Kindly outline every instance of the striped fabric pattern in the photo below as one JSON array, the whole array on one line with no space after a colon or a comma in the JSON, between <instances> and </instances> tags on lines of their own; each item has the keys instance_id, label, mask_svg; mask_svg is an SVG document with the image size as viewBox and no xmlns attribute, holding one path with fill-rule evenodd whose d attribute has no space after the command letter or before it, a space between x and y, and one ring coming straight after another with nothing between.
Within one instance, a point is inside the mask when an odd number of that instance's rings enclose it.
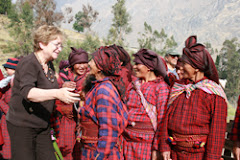
<instances>
[{"instance_id":1,"label":"striped fabric pattern","mask_svg":"<svg viewBox=\"0 0 240 160\"><path fill-rule=\"evenodd\" d=\"M215 94L220 96L226 100L227 100L225 93L220 85L219 85L213 81L208 79L205 79L195 84L189 84L185 85L183 84L177 83L176 82L172 88L169 100L168 105L172 104L175 99L181 94L185 91L186 93L186 98L189 98L191 96L191 92L197 88L202 90L207 93L211 94Z\"/></svg>"},{"instance_id":2,"label":"striped fabric pattern","mask_svg":"<svg viewBox=\"0 0 240 160\"><path fill-rule=\"evenodd\" d=\"M60 88L62 87L63 83L67 81L71 81L76 82L77 90L81 90L81 88L86 76L86 73L80 76L77 75L76 78L73 72L70 68L65 68L61 70L60 69L58 81L59 87Z\"/></svg>"},{"instance_id":3,"label":"striped fabric pattern","mask_svg":"<svg viewBox=\"0 0 240 160\"><path fill-rule=\"evenodd\" d=\"M166 113L167 107L167 103L169 95L169 87L164 81L162 77L158 79L144 83L142 83L141 87L141 91L148 102L156 106L157 112L157 131L153 133L145 131L146 132L132 130L127 127L124 132L124 136L129 138L130 141L125 140L128 138L124 138L124 143L123 147L124 151L124 157L126 160L131 159L129 160L142 159L151 159L152 150L158 150L158 143L160 138L158 131L161 127L163 119ZM132 83L130 83L127 92L128 119L128 123L130 126L133 122L152 123L144 107L141 102L141 100L138 94L134 88ZM136 142L131 140L137 140Z\"/></svg>"},{"instance_id":4,"label":"striped fabric pattern","mask_svg":"<svg viewBox=\"0 0 240 160\"><path fill-rule=\"evenodd\" d=\"M2 151L1 149L0 153L4 159L11 159L11 146L9 134L7 128L6 119L6 115L9 109L9 105L8 104L10 100L11 96L11 93L12 89L10 88L9 90L5 92L0 100L0 108L3 113L1 120L0 126L1 125L3 139L4 143L2 147ZM1 160L1 155L0 158Z\"/></svg>"},{"instance_id":5,"label":"striped fabric pattern","mask_svg":"<svg viewBox=\"0 0 240 160\"><path fill-rule=\"evenodd\" d=\"M157 127L157 113L156 106L155 106L148 102L147 101L144 96L140 89L141 84L140 83L138 79L137 81L134 81L136 82L132 84L136 87L136 91L139 95L141 99L141 102L145 109L150 119L153 126L154 131L156 131Z\"/></svg>"},{"instance_id":6,"label":"striped fabric pattern","mask_svg":"<svg viewBox=\"0 0 240 160\"><path fill-rule=\"evenodd\" d=\"M92 121L99 126L98 139L98 143L84 143L83 145L81 159L84 160L94 159L98 160L107 159L113 160L124 159L121 150L121 144L118 144L120 138L121 140L123 130L124 130L127 124L127 108L123 102L122 102L117 90L113 84L112 84L108 78L101 80L95 81L94 87L92 88L86 96L86 104L81 108L80 113L80 117L81 121Z\"/></svg>"},{"instance_id":7,"label":"striped fabric pattern","mask_svg":"<svg viewBox=\"0 0 240 160\"><path fill-rule=\"evenodd\" d=\"M73 113L73 105L66 104L58 100L56 101L57 111L62 112L62 116L61 120L60 117L55 117L55 128L55 132L58 133L58 144L61 151L65 160L79 159L81 157L76 157L80 155L73 153L73 151L77 152L81 152L79 147L74 149L75 143L76 145L76 135L75 135L77 124L75 119L77 119L76 115L74 114ZM76 87L75 92L79 92L82 88L82 86L86 76L86 73L80 76L79 75L75 76L71 68L65 68L61 70L60 70L58 79L59 87L61 88L64 83L65 82L69 81L76 82ZM69 115L75 116L72 118L68 118ZM75 157L73 157L74 154Z\"/></svg>"},{"instance_id":8,"label":"striped fabric pattern","mask_svg":"<svg viewBox=\"0 0 240 160\"><path fill-rule=\"evenodd\" d=\"M163 124L159 132L160 136L159 147L160 152L169 151L174 150L172 160L181 159L188 159L186 155L189 155L189 159L204 159L219 160L221 157L222 149L224 145L225 138L226 125L227 109L227 105L226 100L222 97L218 95L214 94L210 94L206 92L201 89L196 89L191 92L191 95L188 99L184 93L180 94L170 105L163 121ZM190 148L178 146L173 146L167 143L167 138L173 135L170 133L175 133L183 135L208 135L207 141L205 146L201 148Z\"/></svg>"}]
</instances>

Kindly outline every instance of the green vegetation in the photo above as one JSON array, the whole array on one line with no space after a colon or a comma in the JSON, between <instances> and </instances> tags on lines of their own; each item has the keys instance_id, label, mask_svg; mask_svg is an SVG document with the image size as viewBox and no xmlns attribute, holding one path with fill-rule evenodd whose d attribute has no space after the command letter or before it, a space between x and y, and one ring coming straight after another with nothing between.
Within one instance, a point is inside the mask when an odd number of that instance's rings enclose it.
<instances>
[{"instance_id":1,"label":"green vegetation","mask_svg":"<svg viewBox=\"0 0 240 160\"><path fill-rule=\"evenodd\" d=\"M0 14L6 14L6 16L9 12L11 8L12 2L11 4L11 0L0 0Z\"/></svg>"},{"instance_id":2,"label":"green vegetation","mask_svg":"<svg viewBox=\"0 0 240 160\"><path fill-rule=\"evenodd\" d=\"M125 0L118 0L118 2L112 6L112 12L114 16L113 20L112 21L112 25L110 29L108 34L107 39L104 40L106 45L111 44L115 44L123 46L126 46L125 41L125 36L131 32L132 30L130 22L131 17L130 17L129 13L127 13L125 5Z\"/></svg>"},{"instance_id":3,"label":"green vegetation","mask_svg":"<svg viewBox=\"0 0 240 160\"><path fill-rule=\"evenodd\" d=\"M85 28L89 30L90 31L91 29L90 28L93 22L95 22L99 13L96 11L94 11L92 7L88 4L88 6L83 5L82 11L79 11L75 16L75 21L73 25L73 29L77 31L78 32L84 32L84 30Z\"/></svg>"},{"instance_id":4,"label":"green vegetation","mask_svg":"<svg viewBox=\"0 0 240 160\"><path fill-rule=\"evenodd\" d=\"M139 48L146 48L154 51L158 53L163 56L167 51L171 49L175 49L177 46L177 45L176 41L175 41L173 36L169 37L168 36L165 32L163 28L162 27L161 32L157 31L158 30L153 30L152 27L145 22L144 23L144 31L143 33L139 33L140 37L139 39L138 37Z\"/></svg>"},{"instance_id":5,"label":"green vegetation","mask_svg":"<svg viewBox=\"0 0 240 160\"><path fill-rule=\"evenodd\" d=\"M239 50L240 44L237 38L233 38L233 39L224 41L223 46L220 52L220 54L217 60L217 64L220 78L224 79L228 79L227 80L225 91L229 101L231 102L229 103L236 103L237 101L238 96L240 93L240 48Z\"/></svg>"}]
</instances>

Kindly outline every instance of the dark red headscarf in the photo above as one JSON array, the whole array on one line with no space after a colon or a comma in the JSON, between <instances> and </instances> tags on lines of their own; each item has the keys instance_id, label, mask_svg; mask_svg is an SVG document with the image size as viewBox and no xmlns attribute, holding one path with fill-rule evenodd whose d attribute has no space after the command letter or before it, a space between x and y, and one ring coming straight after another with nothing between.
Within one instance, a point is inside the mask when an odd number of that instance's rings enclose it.
<instances>
[{"instance_id":1,"label":"dark red headscarf","mask_svg":"<svg viewBox=\"0 0 240 160\"><path fill-rule=\"evenodd\" d=\"M204 72L204 75L211 80L215 81L218 85L219 83L219 79L217 70L215 65L209 53L206 49L205 46L199 43L197 43L197 37L195 36L190 36L185 42L185 48L183 48L183 52L182 59L183 61L189 64L194 68L198 69L202 72Z\"/></svg>"},{"instance_id":2,"label":"dark red headscarf","mask_svg":"<svg viewBox=\"0 0 240 160\"><path fill-rule=\"evenodd\" d=\"M88 63L88 53L84 50L81 48L77 49L73 47L71 47L72 51L69 56L68 59L70 66L72 67L76 64L84 63Z\"/></svg>"},{"instance_id":3,"label":"dark red headscarf","mask_svg":"<svg viewBox=\"0 0 240 160\"><path fill-rule=\"evenodd\" d=\"M122 80L121 73L121 65L118 54L117 54L115 49L111 46L102 46L96 51L92 54L93 59L96 64L97 68L101 70L104 74L104 75L108 77L113 84L114 84L118 91L122 99L124 99L125 95L125 88L124 84Z\"/></svg>"},{"instance_id":4,"label":"dark red headscarf","mask_svg":"<svg viewBox=\"0 0 240 160\"><path fill-rule=\"evenodd\" d=\"M59 64L59 70L63 70L62 69L69 66L69 61L67 60L61 60Z\"/></svg>"},{"instance_id":5,"label":"dark red headscarf","mask_svg":"<svg viewBox=\"0 0 240 160\"><path fill-rule=\"evenodd\" d=\"M127 51L122 47L114 44L115 45L109 46L113 48L114 48L119 56L119 60L122 62L122 66L125 66L127 69L132 71L132 66L130 60L131 62L131 59Z\"/></svg>"},{"instance_id":6,"label":"dark red headscarf","mask_svg":"<svg viewBox=\"0 0 240 160\"><path fill-rule=\"evenodd\" d=\"M162 76L167 83L169 84L169 79L167 75L167 71L166 66L164 63L163 58L162 58L153 51L146 49L141 49L136 53L134 55L135 59L134 60L135 63L143 64L144 65L154 72L156 76Z\"/></svg>"},{"instance_id":7,"label":"dark red headscarf","mask_svg":"<svg viewBox=\"0 0 240 160\"><path fill-rule=\"evenodd\" d=\"M124 84L125 82L125 86L126 90L128 86L132 81L133 75L133 68L131 63L131 59L127 51L122 47L114 44L115 45L108 46L116 50L117 55L118 53L119 59L122 63L122 74L124 74L124 76L122 76L123 80Z\"/></svg>"}]
</instances>

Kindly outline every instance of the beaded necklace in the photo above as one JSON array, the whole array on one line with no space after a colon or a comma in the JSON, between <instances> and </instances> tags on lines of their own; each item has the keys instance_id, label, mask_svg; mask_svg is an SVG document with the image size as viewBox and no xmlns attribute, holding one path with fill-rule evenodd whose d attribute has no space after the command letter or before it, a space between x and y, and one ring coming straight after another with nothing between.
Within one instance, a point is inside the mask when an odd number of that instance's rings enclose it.
<instances>
[{"instance_id":1,"label":"beaded necklace","mask_svg":"<svg viewBox=\"0 0 240 160\"><path fill-rule=\"evenodd\" d=\"M39 57L38 54L34 53L37 59L42 67L44 73L46 78L51 82L53 83L55 79L54 78L55 76L53 70L51 68L49 63L45 65L47 65L47 72L45 72L45 70L44 66Z\"/></svg>"}]
</instances>

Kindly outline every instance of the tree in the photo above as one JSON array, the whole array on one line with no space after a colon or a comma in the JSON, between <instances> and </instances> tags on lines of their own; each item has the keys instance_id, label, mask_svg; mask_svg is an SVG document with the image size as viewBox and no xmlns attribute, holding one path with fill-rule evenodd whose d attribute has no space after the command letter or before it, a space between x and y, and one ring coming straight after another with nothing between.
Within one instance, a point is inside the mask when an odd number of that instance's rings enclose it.
<instances>
[{"instance_id":1,"label":"tree","mask_svg":"<svg viewBox=\"0 0 240 160\"><path fill-rule=\"evenodd\" d=\"M60 22L63 21L64 17L62 13L60 12L56 12L56 4L54 0L24 0L25 2L29 2L29 3L32 8L34 12L34 16L35 24L36 27L40 26L44 24L51 25L55 25L60 26Z\"/></svg>"},{"instance_id":2,"label":"tree","mask_svg":"<svg viewBox=\"0 0 240 160\"><path fill-rule=\"evenodd\" d=\"M214 54L216 50L214 52L214 48L213 50L212 46L210 42L205 42L204 44L206 48L210 54L210 55L214 55Z\"/></svg>"},{"instance_id":3,"label":"tree","mask_svg":"<svg viewBox=\"0 0 240 160\"><path fill-rule=\"evenodd\" d=\"M73 29L77 31L78 32L84 32L85 27L87 30L91 31L91 27L92 23L94 23L96 20L99 13L96 11L94 11L92 7L88 4L87 6L83 5L82 10L83 11L79 11L75 16L75 23L73 25Z\"/></svg>"},{"instance_id":4,"label":"tree","mask_svg":"<svg viewBox=\"0 0 240 160\"><path fill-rule=\"evenodd\" d=\"M162 27L161 32L157 31L158 30L153 30L151 26L145 22L144 23L144 32L142 33L139 32L140 38L138 38L139 48L144 48L152 50L159 53L159 54L163 55L169 50L173 49L177 47L177 45L176 41L175 41L173 36L169 37L168 36L165 32L163 28Z\"/></svg>"},{"instance_id":5,"label":"tree","mask_svg":"<svg viewBox=\"0 0 240 160\"><path fill-rule=\"evenodd\" d=\"M129 14L127 12L125 5L125 0L118 0L118 2L112 6L112 12L114 16L112 25L110 29L106 41L105 39L105 43L109 44L113 44L114 43L119 45L124 46L124 36L132 31L132 29L130 23L129 23L131 18Z\"/></svg>"},{"instance_id":6,"label":"tree","mask_svg":"<svg viewBox=\"0 0 240 160\"><path fill-rule=\"evenodd\" d=\"M240 45L237 38L234 38L230 40L225 40L223 44L223 47L220 52L220 61L218 66L219 74L220 78L224 79L228 79L227 80L225 91L229 100L233 102L234 101L236 101L237 97L240 93L240 51L239 49Z\"/></svg>"},{"instance_id":7,"label":"tree","mask_svg":"<svg viewBox=\"0 0 240 160\"><path fill-rule=\"evenodd\" d=\"M10 37L11 35L14 39L14 42L9 42L7 46L8 47L4 49L4 52L16 52L16 55L26 55L32 52L33 50L33 45L32 34L34 26L33 19L33 11L29 3L30 2L25 2L20 5L13 5L10 12L8 16L10 20L9 30L10 28Z\"/></svg>"},{"instance_id":8,"label":"tree","mask_svg":"<svg viewBox=\"0 0 240 160\"><path fill-rule=\"evenodd\" d=\"M9 10L10 11L12 3L11 4L11 0L0 0L0 14L8 14Z\"/></svg>"},{"instance_id":9,"label":"tree","mask_svg":"<svg viewBox=\"0 0 240 160\"><path fill-rule=\"evenodd\" d=\"M153 45L156 41L156 37L153 34L152 27L145 22L144 23L144 33L140 33L140 32L137 34L141 35L141 38L138 38L137 40L139 44L139 47L142 48L147 48L152 50L152 43Z\"/></svg>"},{"instance_id":10,"label":"tree","mask_svg":"<svg viewBox=\"0 0 240 160\"><path fill-rule=\"evenodd\" d=\"M8 16L10 20L11 21L9 26L10 30L10 36L14 38L14 42L9 42L7 46L3 51L6 52L14 52L18 55L26 55L32 52L33 50L33 39L32 34L35 28L39 27L39 26L44 24L53 25L59 25L59 24L63 19L62 13L56 12L55 13L56 5L54 1L55 0L17 0L16 3L12 7Z\"/></svg>"}]
</instances>

